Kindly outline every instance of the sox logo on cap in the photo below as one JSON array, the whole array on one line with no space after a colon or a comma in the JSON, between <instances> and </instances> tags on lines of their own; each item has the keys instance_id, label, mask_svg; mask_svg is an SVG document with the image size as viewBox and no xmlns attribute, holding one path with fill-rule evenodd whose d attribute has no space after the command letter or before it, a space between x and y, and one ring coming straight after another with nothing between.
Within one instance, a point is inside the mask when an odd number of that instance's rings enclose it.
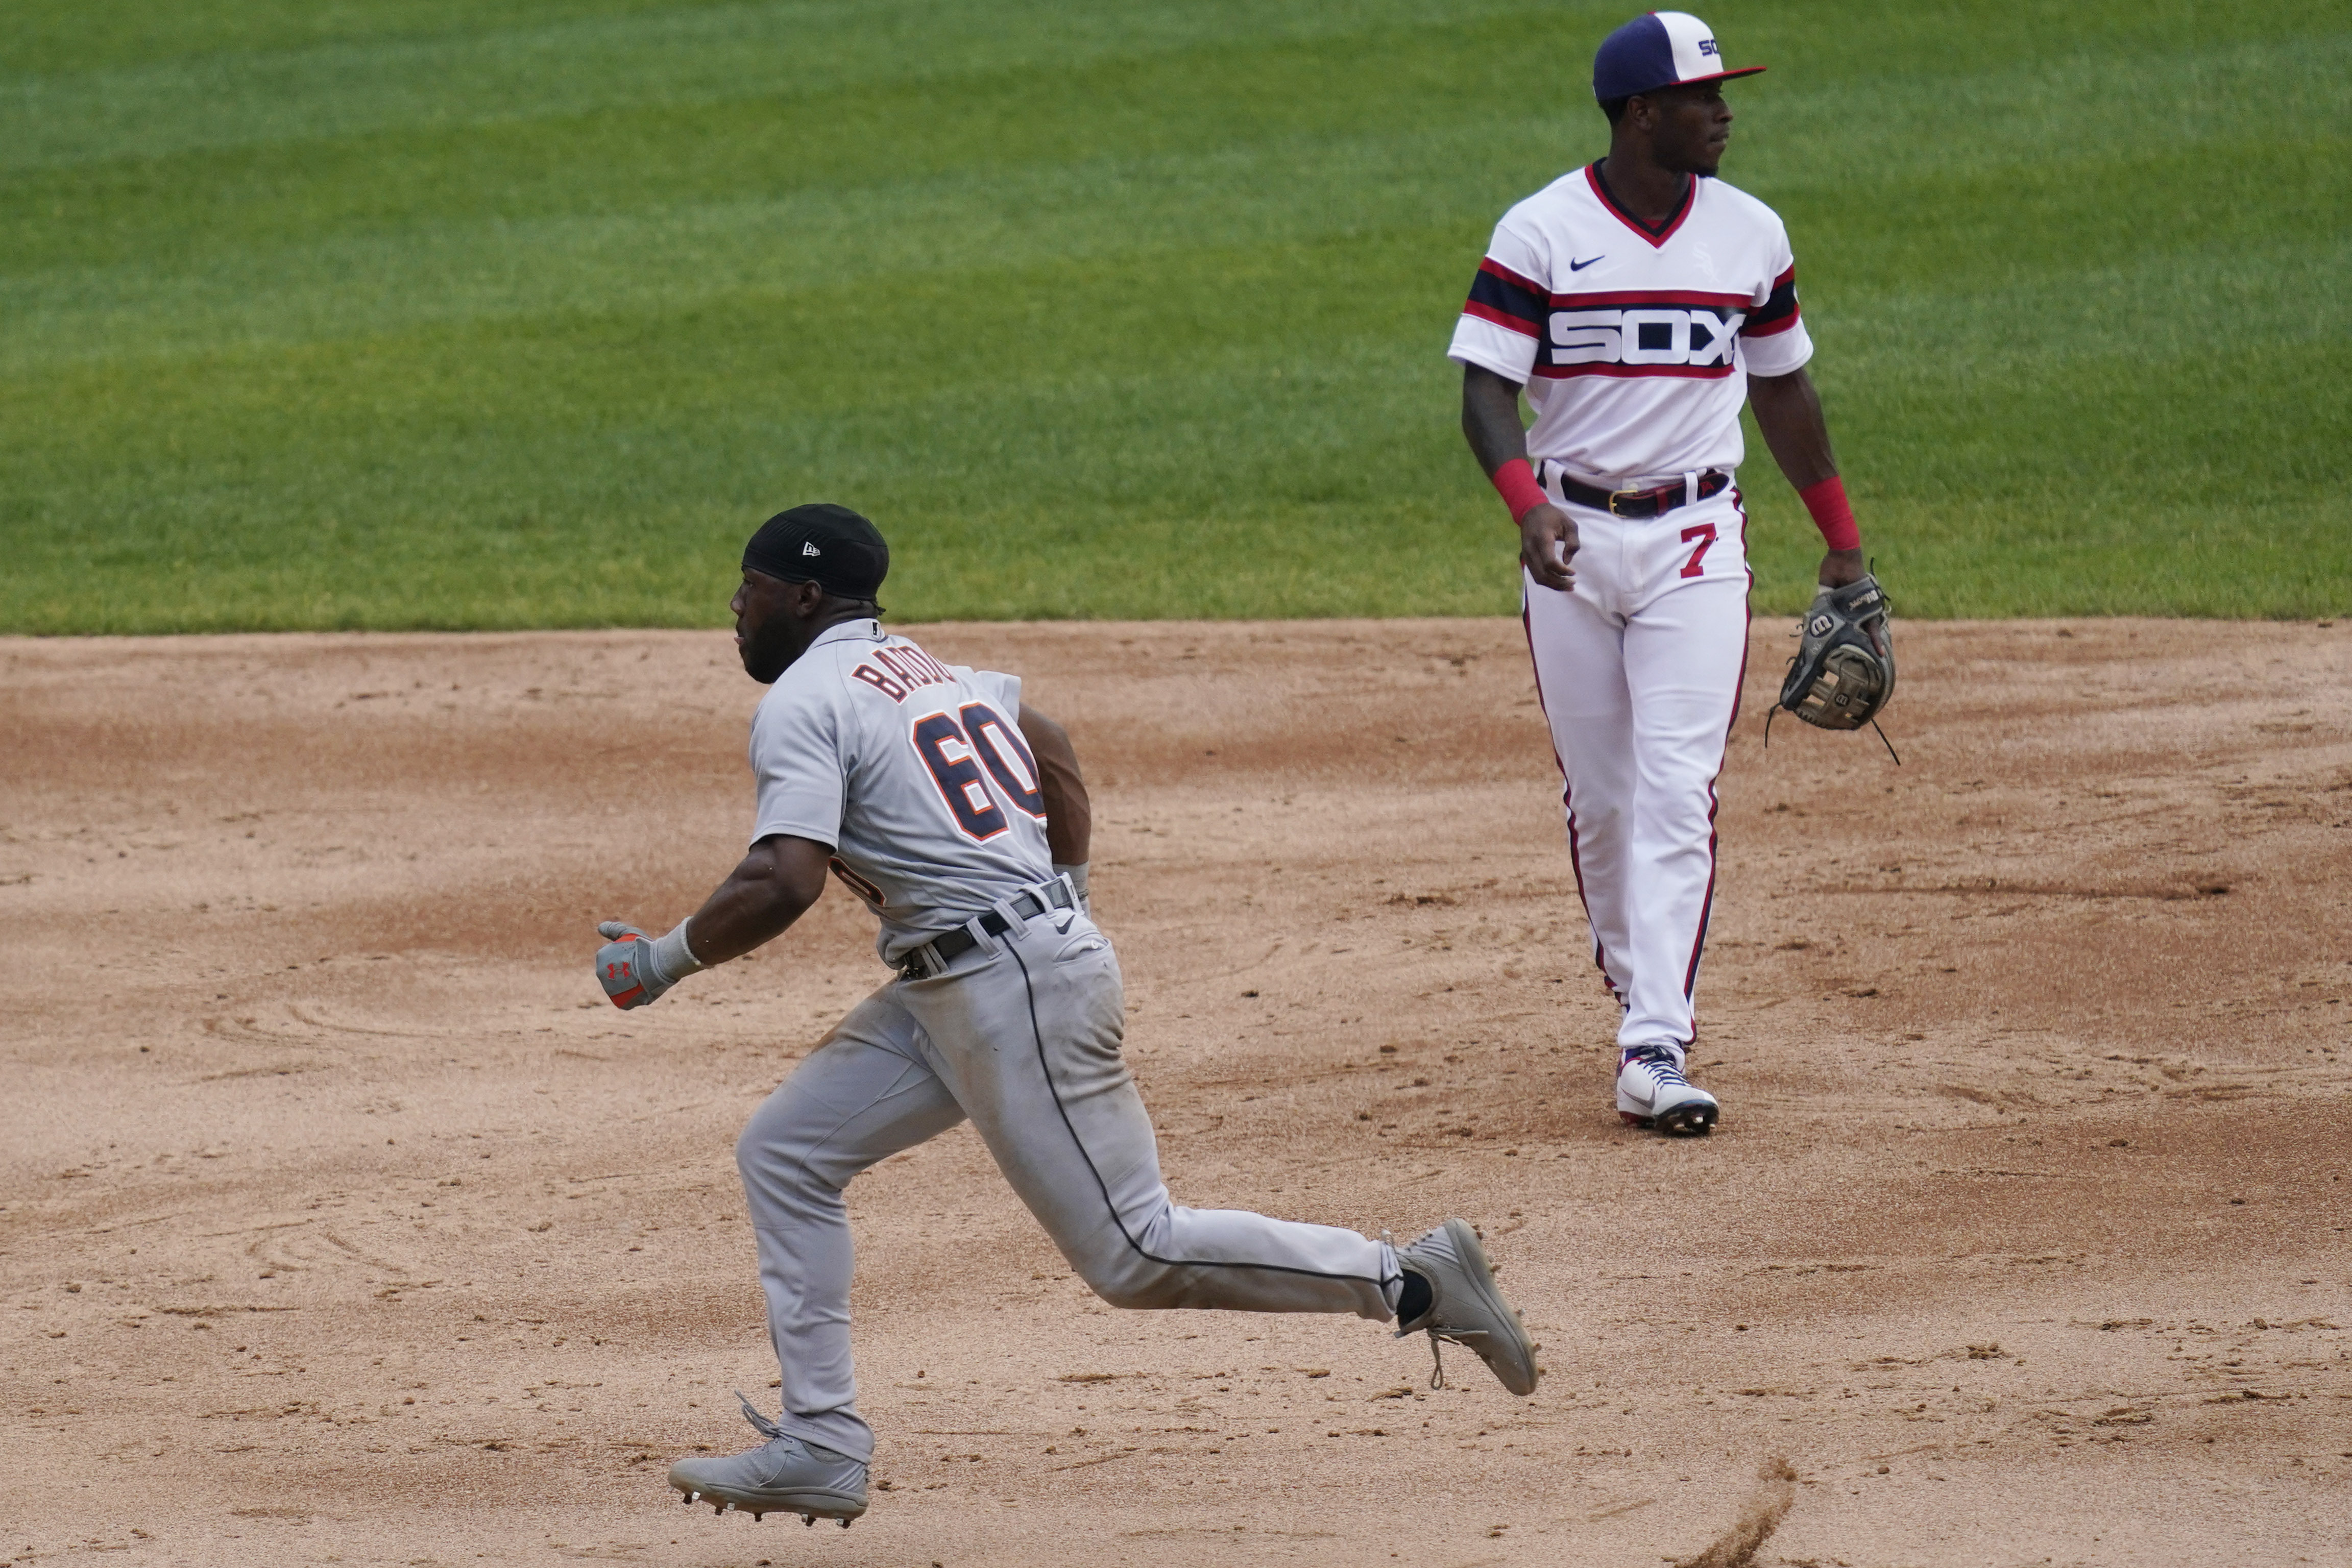
<instances>
[{"instance_id":1,"label":"sox logo on cap","mask_svg":"<svg viewBox=\"0 0 2352 1568\"><path fill-rule=\"evenodd\" d=\"M1725 69L1711 27L1688 13L1670 11L1647 14L1623 25L1605 39L1595 56L1593 83L1596 99L1605 103L1666 87L1727 79L1759 73L1763 66Z\"/></svg>"}]
</instances>

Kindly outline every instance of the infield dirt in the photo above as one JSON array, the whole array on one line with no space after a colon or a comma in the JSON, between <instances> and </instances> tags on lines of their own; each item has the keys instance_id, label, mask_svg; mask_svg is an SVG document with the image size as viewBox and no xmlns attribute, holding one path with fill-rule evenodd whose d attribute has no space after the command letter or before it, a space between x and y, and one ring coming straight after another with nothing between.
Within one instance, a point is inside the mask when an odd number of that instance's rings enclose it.
<instances>
[{"instance_id":1,"label":"infield dirt","mask_svg":"<svg viewBox=\"0 0 2352 1568\"><path fill-rule=\"evenodd\" d=\"M1075 1281L961 1129L855 1184L863 1401L881 1437L872 1512L849 1532L681 1509L662 1477L677 1455L748 1443L730 1389L762 1396L772 1375L730 1145L747 1113L881 970L866 915L837 890L774 948L622 1016L588 976L595 918L674 922L732 864L750 819L743 725L757 695L716 633L0 641L0 915L6 936L0 1359L10 1454L0 1480L0 1559L180 1563L1071 1564L1157 1563L1652 1563L1691 1557L1736 1527L1775 1455L1794 1466L1795 1500L1757 1563L2340 1563L2352 1557L2352 627L2126 622L1902 625L1895 768L1872 738L1761 724L1788 646L1783 624L1760 625L1722 792L1723 864L1694 1064L1727 1108L1713 1139L1669 1144L1618 1124L1608 1092L1613 1012L1591 967L1525 656L1513 622L929 626L914 632L942 657L1012 669L1076 737L1098 802L1093 884L1129 979L1130 1045L1178 1199L1408 1234L1454 1211L1478 1221L1546 1351L1539 1394L1512 1401L1463 1353L1431 1392L1427 1352L1356 1321L1111 1312Z\"/></svg>"}]
</instances>

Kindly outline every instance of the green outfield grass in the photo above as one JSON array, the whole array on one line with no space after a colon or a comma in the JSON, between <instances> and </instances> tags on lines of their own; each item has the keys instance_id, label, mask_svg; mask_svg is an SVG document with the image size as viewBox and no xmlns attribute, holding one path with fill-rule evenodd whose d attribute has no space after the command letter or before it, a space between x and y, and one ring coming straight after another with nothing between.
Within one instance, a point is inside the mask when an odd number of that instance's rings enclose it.
<instances>
[{"instance_id":1,"label":"green outfield grass","mask_svg":"<svg viewBox=\"0 0 2352 1568\"><path fill-rule=\"evenodd\" d=\"M0 30L0 632L716 623L748 528L784 504L829 497L866 509L894 540L890 610L903 618L1494 613L1515 605L1515 536L1461 444L1447 333L1493 221L1509 203L1604 148L1588 60L1630 5L1465 0L891 0L730 5L629 0L12 1ZM1774 68L1731 89L1741 123L1724 176L1776 205L1793 234L1819 380L1867 537L1905 613L1932 616L2127 612L2289 616L2352 612L2352 133L2344 123L2352 26L2340 4L1853 4L1709 9L1729 53ZM1819 541L1752 435L1749 493L1761 608L1785 612L1805 596Z\"/></svg>"}]
</instances>

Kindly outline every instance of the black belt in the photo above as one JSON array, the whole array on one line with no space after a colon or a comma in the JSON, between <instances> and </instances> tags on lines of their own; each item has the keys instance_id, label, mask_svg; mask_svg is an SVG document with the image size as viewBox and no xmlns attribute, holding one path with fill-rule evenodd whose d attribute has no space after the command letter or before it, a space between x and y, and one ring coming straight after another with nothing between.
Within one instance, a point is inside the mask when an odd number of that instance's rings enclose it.
<instances>
[{"instance_id":1,"label":"black belt","mask_svg":"<svg viewBox=\"0 0 2352 1568\"><path fill-rule=\"evenodd\" d=\"M1554 475L1560 492L1566 499L1623 518L1650 518L1687 504L1692 497L1685 482L1677 481L1648 490L1606 490L1580 483L1554 466ZM1721 493L1732 484L1732 475L1712 468L1700 475L1696 488L1697 499L1706 499Z\"/></svg>"},{"instance_id":2,"label":"black belt","mask_svg":"<svg viewBox=\"0 0 2352 1568\"><path fill-rule=\"evenodd\" d=\"M1013 928L1014 923L998 909L991 909L961 926L943 932L909 950L899 962L902 978L920 979L943 973L952 960L980 945L982 938L971 930L974 925L990 936L1001 936ZM1005 903L1023 921L1048 914L1055 909L1077 910L1081 907L1066 875L1019 892Z\"/></svg>"}]
</instances>

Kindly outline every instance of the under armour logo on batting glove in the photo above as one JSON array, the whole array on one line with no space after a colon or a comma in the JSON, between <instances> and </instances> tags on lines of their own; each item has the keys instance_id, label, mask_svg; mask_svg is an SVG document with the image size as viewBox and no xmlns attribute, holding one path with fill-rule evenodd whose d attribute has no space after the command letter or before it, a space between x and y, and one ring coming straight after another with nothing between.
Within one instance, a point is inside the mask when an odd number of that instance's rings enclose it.
<instances>
[{"instance_id":1,"label":"under armour logo on batting glove","mask_svg":"<svg viewBox=\"0 0 2352 1568\"><path fill-rule=\"evenodd\" d=\"M652 1003L669 988L671 982L662 977L653 960L653 938L636 928L620 922L603 922L598 926L599 934L610 939L597 952L594 967L601 985L614 1007L626 1009Z\"/></svg>"}]
</instances>

